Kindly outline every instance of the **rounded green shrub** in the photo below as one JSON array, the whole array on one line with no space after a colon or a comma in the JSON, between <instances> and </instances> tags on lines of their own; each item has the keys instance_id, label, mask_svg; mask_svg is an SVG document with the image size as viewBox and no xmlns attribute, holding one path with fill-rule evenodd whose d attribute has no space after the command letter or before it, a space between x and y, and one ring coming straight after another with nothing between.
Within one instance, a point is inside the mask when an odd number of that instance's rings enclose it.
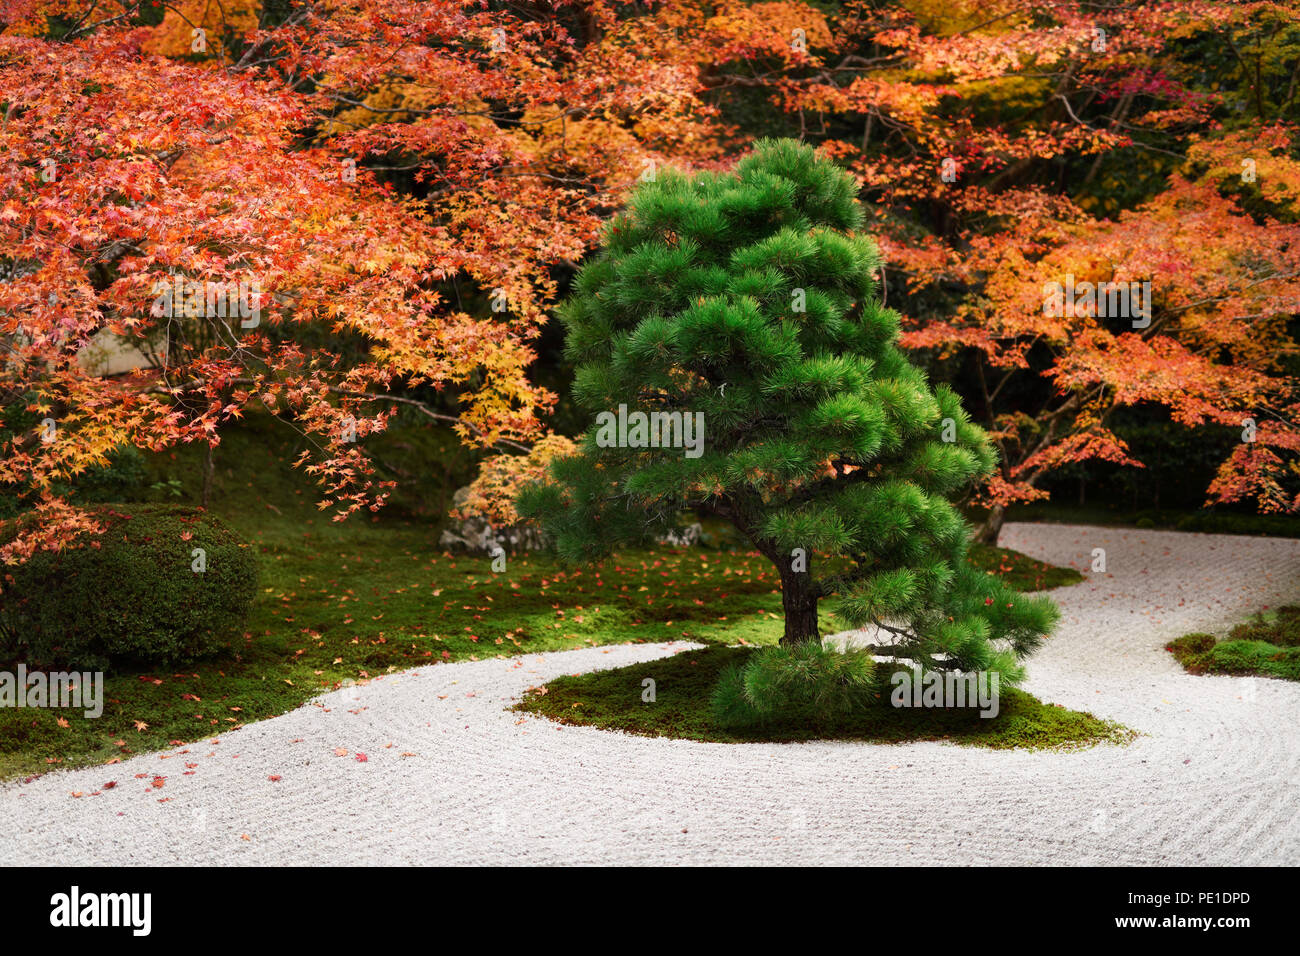
<instances>
[{"instance_id":1,"label":"rounded green shrub","mask_svg":"<svg viewBox=\"0 0 1300 956\"><path fill-rule=\"evenodd\" d=\"M257 563L251 547L223 523L201 509L180 506L118 505L91 510L104 529L100 535L83 534L59 552L39 552L21 565L0 567L0 640L7 655L43 665L106 670L182 662L218 651L248 615L257 584ZM22 517L0 525L0 542L16 536Z\"/></svg>"}]
</instances>

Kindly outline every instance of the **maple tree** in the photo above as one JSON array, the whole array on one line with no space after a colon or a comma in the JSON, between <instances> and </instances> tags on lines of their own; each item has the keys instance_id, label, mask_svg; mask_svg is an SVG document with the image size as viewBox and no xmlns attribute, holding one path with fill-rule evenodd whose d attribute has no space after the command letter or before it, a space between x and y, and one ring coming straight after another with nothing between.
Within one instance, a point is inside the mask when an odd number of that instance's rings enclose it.
<instances>
[{"instance_id":1,"label":"maple tree","mask_svg":"<svg viewBox=\"0 0 1300 956\"><path fill-rule=\"evenodd\" d=\"M150 4L6 0L0 4L0 74L4 183L0 190L0 340L5 344L0 389L10 422L0 457L0 485L16 489L40 520L3 550L9 561L61 543L94 522L55 489L125 444L153 450L183 442L219 443L221 426L253 407L268 408L309 440L302 461L340 517L381 504L389 492L364 450L364 437L384 428L400 405L456 428L466 441L487 446L534 436L553 396L528 380L533 344L557 285L551 269L579 258L620 189L666 153L709 155L718 148L690 75L671 69L643 72L610 4L575 4L569 18L551 19L544 9L477 10L451 2L187 3L161 12ZM83 359L104 340L135 359L125 371L104 375ZM211 304L239 282L238 313Z\"/></svg>"},{"instance_id":2,"label":"maple tree","mask_svg":"<svg viewBox=\"0 0 1300 956\"><path fill-rule=\"evenodd\" d=\"M522 520L515 505L516 492L521 485L544 479L552 462L557 458L574 453L577 447L571 439L557 434L548 434L535 442L527 454L504 454L491 457L484 462L478 474L466 489L465 500L449 512L452 518L464 520L473 517L481 517L494 528L507 528L520 524Z\"/></svg>"},{"instance_id":3,"label":"maple tree","mask_svg":"<svg viewBox=\"0 0 1300 956\"><path fill-rule=\"evenodd\" d=\"M961 393L1000 449L1001 464L984 488L993 537L1006 504L1042 497L1054 471L1082 461L1140 464L1112 426L1118 409L1163 407L1178 428L1231 427L1244 433L1208 490L1213 501L1251 501L1266 510L1295 510L1298 499L1294 324L1297 275L1296 137L1300 35L1288 4L1221 0L1090 4L1036 0L806 3L584 0L504 5L405 0L182 0L176 3L0 0L0 93L4 183L0 188L0 479L39 519L0 556L10 562L94 525L58 488L125 444L152 450L190 441L217 446L223 426L251 409L267 408L307 437L306 467L339 517L382 504L388 492L364 446L401 408L458 431L471 445L525 448L541 434L555 397L529 374L549 308L633 182L667 165L722 169L759 131L801 136L854 172L884 258L881 292L904 317L902 344ZM1041 288L1068 275L1082 282L1151 282L1150 324L1139 328L1080 310L1046 315ZM204 306L212 287L243 282L238 323ZM129 367L107 375L86 359L101 346ZM159 285L180 278L181 304L158 310Z\"/></svg>"},{"instance_id":4,"label":"maple tree","mask_svg":"<svg viewBox=\"0 0 1300 956\"><path fill-rule=\"evenodd\" d=\"M1300 112L1300 24L1288 4L1214 2L1081 4L1009 0L993 3L843 3L830 11L789 4L762 4L801 31L796 55L774 47L715 65L708 83L721 97L759 88L798 125L785 124L857 173L886 261L886 295L905 317L903 344L928 356L932 372L953 379L997 444L1002 461L981 496L991 508L984 538L995 541L1006 504L1045 497L1044 480L1069 463L1100 461L1142 466L1111 427L1116 411L1135 406L1165 409L1176 427L1225 426L1243 434L1208 490L1211 501L1251 501L1267 512L1300 509L1300 434L1297 430L1295 320L1300 293L1295 119ZM1045 284L1149 282L1148 314L1136 324L1086 304L1054 314L1045 305Z\"/></svg>"}]
</instances>

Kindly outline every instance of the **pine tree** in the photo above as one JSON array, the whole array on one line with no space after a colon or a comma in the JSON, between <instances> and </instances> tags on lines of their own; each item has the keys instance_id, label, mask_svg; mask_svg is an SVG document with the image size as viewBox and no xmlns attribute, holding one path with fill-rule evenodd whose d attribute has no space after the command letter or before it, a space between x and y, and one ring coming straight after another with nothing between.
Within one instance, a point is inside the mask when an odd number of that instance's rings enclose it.
<instances>
[{"instance_id":1,"label":"pine tree","mask_svg":"<svg viewBox=\"0 0 1300 956\"><path fill-rule=\"evenodd\" d=\"M553 481L523 488L519 511L540 520L567 560L595 561L620 545L646 543L675 524L685 509L715 515L733 524L780 572L785 620L783 645L819 640L818 601L836 593L840 620L877 630L875 653L933 668L998 671L1010 683L1022 676L1016 659L1031 651L1056 621L1056 607L1046 598L1028 598L967 564L971 530L948 498L994 467L994 451L947 386L932 387L896 346L900 318L876 297L877 248L864 234L853 177L800 143L761 140L730 174L665 172L638 187L625 210L607 225L602 249L580 272L560 315L567 329L566 353L576 366L573 394L578 404L598 416L575 454L552 464ZM703 420L703 442L692 446L689 425Z\"/></svg>"}]
</instances>

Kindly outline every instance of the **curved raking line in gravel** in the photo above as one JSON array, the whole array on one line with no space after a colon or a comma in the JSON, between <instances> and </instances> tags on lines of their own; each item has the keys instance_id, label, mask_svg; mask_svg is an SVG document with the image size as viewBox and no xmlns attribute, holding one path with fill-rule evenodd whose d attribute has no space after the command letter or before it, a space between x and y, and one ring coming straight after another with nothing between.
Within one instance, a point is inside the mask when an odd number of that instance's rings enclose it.
<instances>
[{"instance_id":1,"label":"curved raking line in gravel","mask_svg":"<svg viewBox=\"0 0 1300 956\"><path fill-rule=\"evenodd\" d=\"M1193 630L1215 630L1265 605L1294 601L1300 584L1300 541L1072 526L1010 524L1000 543L1053 563L1091 567L1093 548L1106 548L1108 572L1054 593L1064 613L1059 631L1029 662L1028 692L1050 701L1123 723L1143 733L1133 744L1066 752L995 751L936 743L888 746L843 742L733 745L634 737L524 717L507 709L523 690L563 674L648 660L684 649L687 644L629 645L420 668L323 696L294 712L177 751L139 756L119 765L56 773L0 790L0 863L250 863L823 863L1300 864L1300 683L1187 675L1162 648L1168 639Z\"/></svg>"}]
</instances>

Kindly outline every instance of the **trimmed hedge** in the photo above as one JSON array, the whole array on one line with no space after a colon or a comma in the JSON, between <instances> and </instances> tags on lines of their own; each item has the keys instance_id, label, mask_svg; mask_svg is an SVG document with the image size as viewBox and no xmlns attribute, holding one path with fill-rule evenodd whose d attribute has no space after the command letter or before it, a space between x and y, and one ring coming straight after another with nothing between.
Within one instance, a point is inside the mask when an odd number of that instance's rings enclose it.
<instances>
[{"instance_id":1,"label":"trimmed hedge","mask_svg":"<svg viewBox=\"0 0 1300 956\"><path fill-rule=\"evenodd\" d=\"M91 509L106 529L97 537L83 535L60 552L41 552L19 566L0 567L4 589L0 596L0 641L7 655L42 665L104 670L178 663L218 651L247 617L257 588L257 562L250 546L223 523L201 509L181 506L119 505ZM22 518L0 525L0 542L15 536ZM203 548L206 571L192 570L195 549Z\"/></svg>"}]
</instances>

